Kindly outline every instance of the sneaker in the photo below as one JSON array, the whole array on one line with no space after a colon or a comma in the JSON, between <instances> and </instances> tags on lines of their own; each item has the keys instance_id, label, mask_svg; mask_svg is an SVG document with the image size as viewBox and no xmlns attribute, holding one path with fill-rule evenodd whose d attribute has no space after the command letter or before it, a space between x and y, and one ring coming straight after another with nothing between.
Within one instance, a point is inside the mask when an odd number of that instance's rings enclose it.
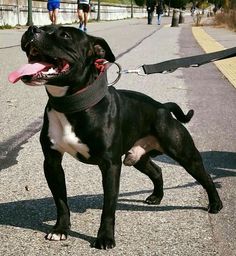
<instances>
[{"instance_id":1,"label":"sneaker","mask_svg":"<svg viewBox=\"0 0 236 256\"><path fill-rule=\"evenodd\" d=\"M83 31L86 33L87 32L87 28L85 26Z\"/></svg>"},{"instance_id":2,"label":"sneaker","mask_svg":"<svg viewBox=\"0 0 236 256\"><path fill-rule=\"evenodd\" d=\"M79 25L79 29L82 30L83 30L83 23L82 21Z\"/></svg>"}]
</instances>

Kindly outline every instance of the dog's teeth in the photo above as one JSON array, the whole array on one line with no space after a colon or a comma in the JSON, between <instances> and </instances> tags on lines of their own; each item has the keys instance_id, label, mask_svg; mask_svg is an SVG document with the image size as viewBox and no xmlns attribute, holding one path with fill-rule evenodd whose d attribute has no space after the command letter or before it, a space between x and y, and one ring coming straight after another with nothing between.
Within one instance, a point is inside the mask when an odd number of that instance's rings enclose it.
<instances>
[{"instance_id":1,"label":"dog's teeth","mask_svg":"<svg viewBox=\"0 0 236 256\"><path fill-rule=\"evenodd\" d=\"M36 76L37 78L41 78L43 76L41 72L37 73Z\"/></svg>"},{"instance_id":2,"label":"dog's teeth","mask_svg":"<svg viewBox=\"0 0 236 256\"><path fill-rule=\"evenodd\" d=\"M42 72L43 75L56 74L57 73L55 69L51 68L47 71Z\"/></svg>"},{"instance_id":3,"label":"dog's teeth","mask_svg":"<svg viewBox=\"0 0 236 256\"><path fill-rule=\"evenodd\" d=\"M52 74L57 73L55 72L57 71L52 68L51 67L48 71L48 74Z\"/></svg>"}]
</instances>

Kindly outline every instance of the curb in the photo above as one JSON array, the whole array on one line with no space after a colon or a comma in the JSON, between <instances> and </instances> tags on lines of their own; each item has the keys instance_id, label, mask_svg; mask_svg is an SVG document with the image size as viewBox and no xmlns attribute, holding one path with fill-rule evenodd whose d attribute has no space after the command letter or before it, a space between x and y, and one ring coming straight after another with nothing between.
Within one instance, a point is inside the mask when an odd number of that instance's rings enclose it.
<instances>
[{"instance_id":1,"label":"curb","mask_svg":"<svg viewBox=\"0 0 236 256\"><path fill-rule=\"evenodd\" d=\"M216 51L218 51L226 49L226 48L216 41L216 40L206 33L202 27L192 27L192 32L196 40L205 52L208 53ZM214 62L214 63L217 67L228 80L236 89L236 57L232 58L218 61Z\"/></svg>"}]
</instances>

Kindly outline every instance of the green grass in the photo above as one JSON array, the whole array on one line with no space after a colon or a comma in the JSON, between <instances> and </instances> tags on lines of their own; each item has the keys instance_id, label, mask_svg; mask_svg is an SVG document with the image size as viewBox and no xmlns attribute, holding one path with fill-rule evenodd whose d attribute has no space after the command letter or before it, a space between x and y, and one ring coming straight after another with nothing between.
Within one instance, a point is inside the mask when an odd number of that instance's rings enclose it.
<instances>
[{"instance_id":1,"label":"green grass","mask_svg":"<svg viewBox=\"0 0 236 256\"><path fill-rule=\"evenodd\" d=\"M0 26L0 30L7 29L9 29L14 28L10 25L6 24L2 26Z\"/></svg>"}]
</instances>

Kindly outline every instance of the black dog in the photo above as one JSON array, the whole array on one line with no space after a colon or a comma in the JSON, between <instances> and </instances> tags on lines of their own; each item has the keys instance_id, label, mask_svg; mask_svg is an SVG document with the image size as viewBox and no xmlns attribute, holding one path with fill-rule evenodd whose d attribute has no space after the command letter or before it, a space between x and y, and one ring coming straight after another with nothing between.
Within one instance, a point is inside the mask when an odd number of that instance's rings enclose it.
<instances>
[{"instance_id":1,"label":"black dog","mask_svg":"<svg viewBox=\"0 0 236 256\"><path fill-rule=\"evenodd\" d=\"M67 234L70 227L70 214L68 206L64 174L61 164L63 154L66 152L85 163L98 165L102 173L104 193L104 202L100 226L94 246L100 249L106 249L115 247L114 231L115 213L119 188L119 183L122 160L122 155L125 155L124 164L132 166L145 174L152 180L154 187L153 193L146 200L146 204L160 204L163 196L163 183L161 170L149 157L164 153L173 158L206 189L209 199L208 211L215 214L221 210L222 204L211 177L205 171L201 157L189 133L181 123L189 122L194 112L190 110L186 116L177 104L173 103L162 104L141 93L123 90L117 90L111 86L107 87L106 72L106 66L101 59L105 59L110 62L114 62L115 58L109 46L103 39L91 36L71 27L46 26L39 28L33 26L22 36L21 47L27 53L29 63L9 76L10 82L15 82L20 79L25 83L31 85L45 85L49 98L45 113L40 139L45 158L44 165L45 176L54 198L57 209L57 223L46 238L50 240L63 240L67 238ZM176 118L172 117L172 113Z\"/></svg>"}]
</instances>

